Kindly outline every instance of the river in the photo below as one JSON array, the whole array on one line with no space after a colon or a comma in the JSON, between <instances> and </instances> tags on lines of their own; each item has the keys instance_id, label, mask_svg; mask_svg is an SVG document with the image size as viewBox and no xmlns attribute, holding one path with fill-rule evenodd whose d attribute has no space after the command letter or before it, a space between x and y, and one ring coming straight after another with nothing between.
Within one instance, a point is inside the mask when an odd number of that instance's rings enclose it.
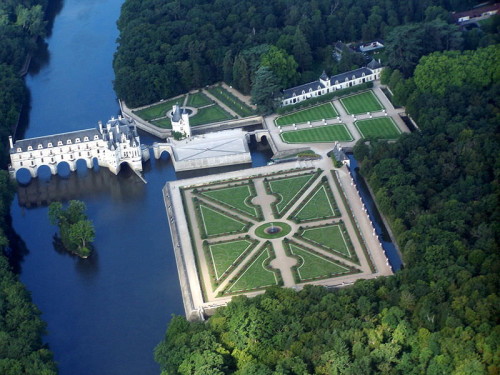
<instances>
[{"instance_id":1,"label":"river","mask_svg":"<svg viewBox=\"0 0 500 375\"><path fill-rule=\"evenodd\" d=\"M117 177L105 169L94 171L79 167L77 174L61 168L61 176L52 176L46 171L26 186L21 186L11 208L14 229L25 243L17 246L17 256L25 254L21 266L21 280L31 292L34 301L43 313L48 329L45 339L54 353L62 375L157 375L160 371L153 358L154 347L162 339L171 314L184 314L174 255L160 188L167 182L176 178L171 162L163 159L150 161L145 168L144 176L148 183L144 184L132 173L122 173ZM113 79L112 60L118 34L116 23L123 0L65 0L63 7L55 19L51 35L48 39L48 53L42 66L25 78L32 97L28 125L17 136L32 137L88 128L119 114L119 107L112 86ZM52 241L57 228L50 225L47 218L47 199L80 199L86 203L89 217L96 227L95 255L86 261L55 250ZM269 154L253 152L254 165L264 165ZM142 133L141 142L151 144L155 139Z\"/></svg>"}]
</instances>

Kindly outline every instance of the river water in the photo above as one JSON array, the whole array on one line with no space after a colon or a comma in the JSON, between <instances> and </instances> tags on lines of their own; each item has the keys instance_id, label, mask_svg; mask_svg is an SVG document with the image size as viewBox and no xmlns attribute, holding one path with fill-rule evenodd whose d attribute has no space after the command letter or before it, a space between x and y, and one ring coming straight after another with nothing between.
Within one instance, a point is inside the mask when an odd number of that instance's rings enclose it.
<instances>
[{"instance_id":1,"label":"river water","mask_svg":"<svg viewBox=\"0 0 500 375\"><path fill-rule=\"evenodd\" d=\"M150 160L143 175L149 184L144 184L132 173L122 173L117 177L105 169L94 171L79 167L76 174L61 168L62 176L51 177L47 170L26 186L21 186L11 208L14 229L24 242L17 245L16 254L20 259L21 279L32 293L33 299L43 313L42 317L49 325L45 339L54 353L62 375L157 375L160 371L153 358L154 347L162 339L171 314L184 314L176 266L161 191L166 181L177 179L170 160ZM31 96L31 108L26 129L19 129L18 136L33 137L88 128L119 114L119 107L112 86L113 79L112 60L118 34L116 23L123 0L65 0L62 9L55 19L52 33L48 40L48 53L42 66L26 77ZM89 217L96 227L95 255L86 261L56 250L52 244L56 228L50 225L47 218L47 203L53 200L80 199L86 203ZM269 155L265 153L253 152L254 165L264 165ZM151 144L155 139L143 134L141 138L143 143Z\"/></svg>"},{"instance_id":2,"label":"river water","mask_svg":"<svg viewBox=\"0 0 500 375\"><path fill-rule=\"evenodd\" d=\"M33 299L43 313L42 317L49 325L45 339L54 353L61 375L157 375L160 371L153 358L154 347L162 338L171 314L184 314L174 255L160 188L167 182L178 178L169 159L151 160L145 167L144 176L148 183L144 184L132 173L125 171L114 177L107 169L89 170L80 164L76 173L70 173L68 168L60 168L60 176L51 176L47 169L38 178L20 187L11 208L14 229L20 237L12 258L18 258L21 279L32 293ZM31 105L26 126L18 130L18 137L33 137L88 128L119 114L119 108L112 86L113 77L112 60L118 34L116 23L123 0L66 0L55 20L51 36L47 39L48 51L40 65L25 78L31 94ZM85 261L57 250L52 243L56 228L50 225L47 218L47 204L54 200L65 200L78 199L86 202L89 217L96 227L95 254ZM269 152L252 151L253 166L265 165L269 157ZM142 133L142 143L150 144L157 139Z\"/></svg>"}]
</instances>

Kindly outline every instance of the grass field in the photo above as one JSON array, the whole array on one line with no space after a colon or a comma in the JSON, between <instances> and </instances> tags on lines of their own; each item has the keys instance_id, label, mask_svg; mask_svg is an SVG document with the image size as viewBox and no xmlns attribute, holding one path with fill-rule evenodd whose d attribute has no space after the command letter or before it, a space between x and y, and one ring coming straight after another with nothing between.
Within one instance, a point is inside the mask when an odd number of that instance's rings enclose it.
<instances>
[{"instance_id":1,"label":"grass field","mask_svg":"<svg viewBox=\"0 0 500 375\"><path fill-rule=\"evenodd\" d=\"M301 281L319 278L325 278L344 273L349 272L349 269L323 257L311 251L308 251L293 244L290 244L290 251L295 255L302 259L302 265L297 268L297 272Z\"/></svg>"},{"instance_id":2,"label":"grass field","mask_svg":"<svg viewBox=\"0 0 500 375\"><path fill-rule=\"evenodd\" d=\"M355 125L359 131L363 138L374 137L382 139L394 139L398 138L401 132L392 118L388 117L382 117L376 118L356 121Z\"/></svg>"},{"instance_id":3,"label":"grass field","mask_svg":"<svg viewBox=\"0 0 500 375\"><path fill-rule=\"evenodd\" d=\"M276 204L276 208L280 215L291 200L298 198L299 194L302 189L314 176L312 173L307 175L303 175L292 177L284 178L273 180L268 181L269 186L272 192L278 194L281 198Z\"/></svg>"},{"instance_id":4,"label":"grass field","mask_svg":"<svg viewBox=\"0 0 500 375\"><path fill-rule=\"evenodd\" d=\"M190 94L187 101L186 106L191 107L200 108L198 107L206 106L212 104L212 100L206 96L203 92L196 92L198 93Z\"/></svg>"},{"instance_id":5,"label":"grass field","mask_svg":"<svg viewBox=\"0 0 500 375\"><path fill-rule=\"evenodd\" d=\"M314 193L311 197L297 213L292 217L301 220L308 220L335 216L335 202L331 202L326 190L325 186L321 184Z\"/></svg>"},{"instance_id":6,"label":"grass field","mask_svg":"<svg viewBox=\"0 0 500 375\"><path fill-rule=\"evenodd\" d=\"M166 117L158 120L151 121L152 124L159 127L167 129L171 129L172 127L171 121L170 118Z\"/></svg>"},{"instance_id":7,"label":"grass field","mask_svg":"<svg viewBox=\"0 0 500 375\"><path fill-rule=\"evenodd\" d=\"M324 226L316 228L305 229L301 236L334 251L338 252L348 257L352 257L343 234L342 229L339 224L333 224L335 225Z\"/></svg>"},{"instance_id":8,"label":"grass field","mask_svg":"<svg viewBox=\"0 0 500 375\"><path fill-rule=\"evenodd\" d=\"M323 143L339 141L352 141L353 137L349 132L344 124L340 124L336 125L329 125L284 132L279 135L285 143Z\"/></svg>"},{"instance_id":9,"label":"grass field","mask_svg":"<svg viewBox=\"0 0 500 375\"><path fill-rule=\"evenodd\" d=\"M316 121L324 119L329 119L334 118L338 116L337 112L331 103L324 103L324 104L296 112L283 116L278 117L275 121L276 126L286 126L294 124L307 123L307 121Z\"/></svg>"},{"instance_id":10,"label":"grass field","mask_svg":"<svg viewBox=\"0 0 500 375\"><path fill-rule=\"evenodd\" d=\"M220 86L216 86L206 89L215 97L230 108L241 117L246 117L254 115L254 112L252 108L228 91Z\"/></svg>"},{"instance_id":11,"label":"grass field","mask_svg":"<svg viewBox=\"0 0 500 375\"><path fill-rule=\"evenodd\" d=\"M228 216L209 207L202 204L200 204L201 217L203 222L199 224L204 226L207 236L214 236L226 233L240 232L244 230L246 223Z\"/></svg>"},{"instance_id":12,"label":"grass field","mask_svg":"<svg viewBox=\"0 0 500 375\"><path fill-rule=\"evenodd\" d=\"M366 92L350 96L340 99L341 103L349 115L350 114L358 114L370 112L374 112L379 111L385 108L371 90Z\"/></svg>"},{"instance_id":13,"label":"grass field","mask_svg":"<svg viewBox=\"0 0 500 375\"><path fill-rule=\"evenodd\" d=\"M246 269L243 274L239 277L229 289L230 293L238 292L262 288L277 284L275 273L264 268L264 264L270 256L269 250L265 249Z\"/></svg>"},{"instance_id":14,"label":"grass field","mask_svg":"<svg viewBox=\"0 0 500 375\"><path fill-rule=\"evenodd\" d=\"M211 106L199 109L197 114L190 118L190 125L193 126L201 125L221 121L228 120L234 118L230 114L223 110L220 106L216 105Z\"/></svg>"},{"instance_id":15,"label":"grass field","mask_svg":"<svg viewBox=\"0 0 500 375\"><path fill-rule=\"evenodd\" d=\"M209 245L210 252L215 272L216 279L219 280L224 273L230 268L253 243L253 242L246 240L236 240L238 241L233 241L216 244Z\"/></svg>"},{"instance_id":16,"label":"grass field","mask_svg":"<svg viewBox=\"0 0 500 375\"><path fill-rule=\"evenodd\" d=\"M256 218L259 216L258 208L250 203L251 198L252 194L248 185L243 185L241 186L227 187L227 188L212 190L202 192L201 194L226 204L234 208L239 211L242 211Z\"/></svg>"},{"instance_id":17,"label":"grass field","mask_svg":"<svg viewBox=\"0 0 500 375\"><path fill-rule=\"evenodd\" d=\"M161 102L157 104L144 109L138 111L134 111L134 114L147 121L157 118L162 117L167 115L167 112L172 110L173 105L177 104L182 105L185 97L179 97L177 98Z\"/></svg>"}]
</instances>

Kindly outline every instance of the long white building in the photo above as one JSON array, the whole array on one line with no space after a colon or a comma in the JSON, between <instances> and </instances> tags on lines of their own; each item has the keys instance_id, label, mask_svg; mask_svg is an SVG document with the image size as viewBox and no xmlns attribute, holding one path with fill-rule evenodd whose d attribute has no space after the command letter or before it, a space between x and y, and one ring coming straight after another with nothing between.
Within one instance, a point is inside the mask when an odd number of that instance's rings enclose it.
<instances>
[{"instance_id":1,"label":"long white building","mask_svg":"<svg viewBox=\"0 0 500 375\"><path fill-rule=\"evenodd\" d=\"M328 77L324 71L318 80L291 88L283 91L283 96L282 105L284 106L301 102L310 98L316 97L342 89L350 87L374 80L379 79L382 68L381 64L375 60L373 60L365 67L333 76Z\"/></svg>"},{"instance_id":2,"label":"long white building","mask_svg":"<svg viewBox=\"0 0 500 375\"><path fill-rule=\"evenodd\" d=\"M117 119L113 118L104 126L100 121L97 128L77 131L15 141L9 136L10 146L10 156L11 162L9 169L11 176L15 177L17 171L23 168L27 169L33 178L37 176L39 168L44 165L49 167L52 174L57 174L57 165L63 162L67 163L71 171L76 171L77 160L84 160L88 168L92 168L95 159L99 166L107 168L115 174L119 173L122 163L127 163L133 170L142 171L142 159L149 160L149 150L141 147L140 140L133 120L120 117Z\"/></svg>"}]
</instances>

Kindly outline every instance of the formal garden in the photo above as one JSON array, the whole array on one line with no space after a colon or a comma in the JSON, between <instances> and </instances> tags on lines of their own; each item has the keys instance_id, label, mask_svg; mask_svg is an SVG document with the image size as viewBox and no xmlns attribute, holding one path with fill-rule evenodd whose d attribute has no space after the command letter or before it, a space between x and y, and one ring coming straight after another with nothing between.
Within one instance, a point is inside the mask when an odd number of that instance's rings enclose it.
<instances>
[{"instance_id":1,"label":"formal garden","mask_svg":"<svg viewBox=\"0 0 500 375\"><path fill-rule=\"evenodd\" d=\"M375 112L383 110L385 108L373 92L372 90L339 99L342 105L348 114L361 114L369 112Z\"/></svg>"},{"instance_id":2,"label":"formal garden","mask_svg":"<svg viewBox=\"0 0 500 375\"><path fill-rule=\"evenodd\" d=\"M281 138L283 142L292 144L295 143L331 143L336 141L343 142L348 142L354 139L348 130L345 124L336 124L332 125L326 125L290 131L286 131L280 134Z\"/></svg>"},{"instance_id":3,"label":"formal garden","mask_svg":"<svg viewBox=\"0 0 500 375\"><path fill-rule=\"evenodd\" d=\"M400 136L401 132L394 120L390 117L380 117L378 118L359 120L355 122L355 125L358 130L363 138L372 138L385 139L389 140L398 138Z\"/></svg>"},{"instance_id":4,"label":"formal garden","mask_svg":"<svg viewBox=\"0 0 500 375\"><path fill-rule=\"evenodd\" d=\"M239 116L242 117L248 117L254 115L255 111L249 106L223 87L223 86L218 85L210 87L206 90L216 98L227 106Z\"/></svg>"},{"instance_id":5,"label":"formal garden","mask_svg":"<svg viewBox=\"0 0 500 375\"><path fill-rule=\"evenodd\" d=\"M320 169L307 168L281 171L267 174L220 181L213 181L181 188L181 192L202 291L205 300L213 300L219 297L255 292L273 285L293 286L300 283L326 280L364 272L359 259L366 258L359 243L359 234L349 215L345 204L329 172Z\"/></svg>"},{"instance_id":6,"label":"formal garden","mask_svg":"<svg viewBox=\"0 0 500 375\"><path fill-rule=\"evenodd\" d=\"M331 102L326 103L322 104L286 115L276 118L275 123L278 126L289 126L294 124L298 124L329 119L335 118L339 115Z\"/></svg>"}]
</instances>

